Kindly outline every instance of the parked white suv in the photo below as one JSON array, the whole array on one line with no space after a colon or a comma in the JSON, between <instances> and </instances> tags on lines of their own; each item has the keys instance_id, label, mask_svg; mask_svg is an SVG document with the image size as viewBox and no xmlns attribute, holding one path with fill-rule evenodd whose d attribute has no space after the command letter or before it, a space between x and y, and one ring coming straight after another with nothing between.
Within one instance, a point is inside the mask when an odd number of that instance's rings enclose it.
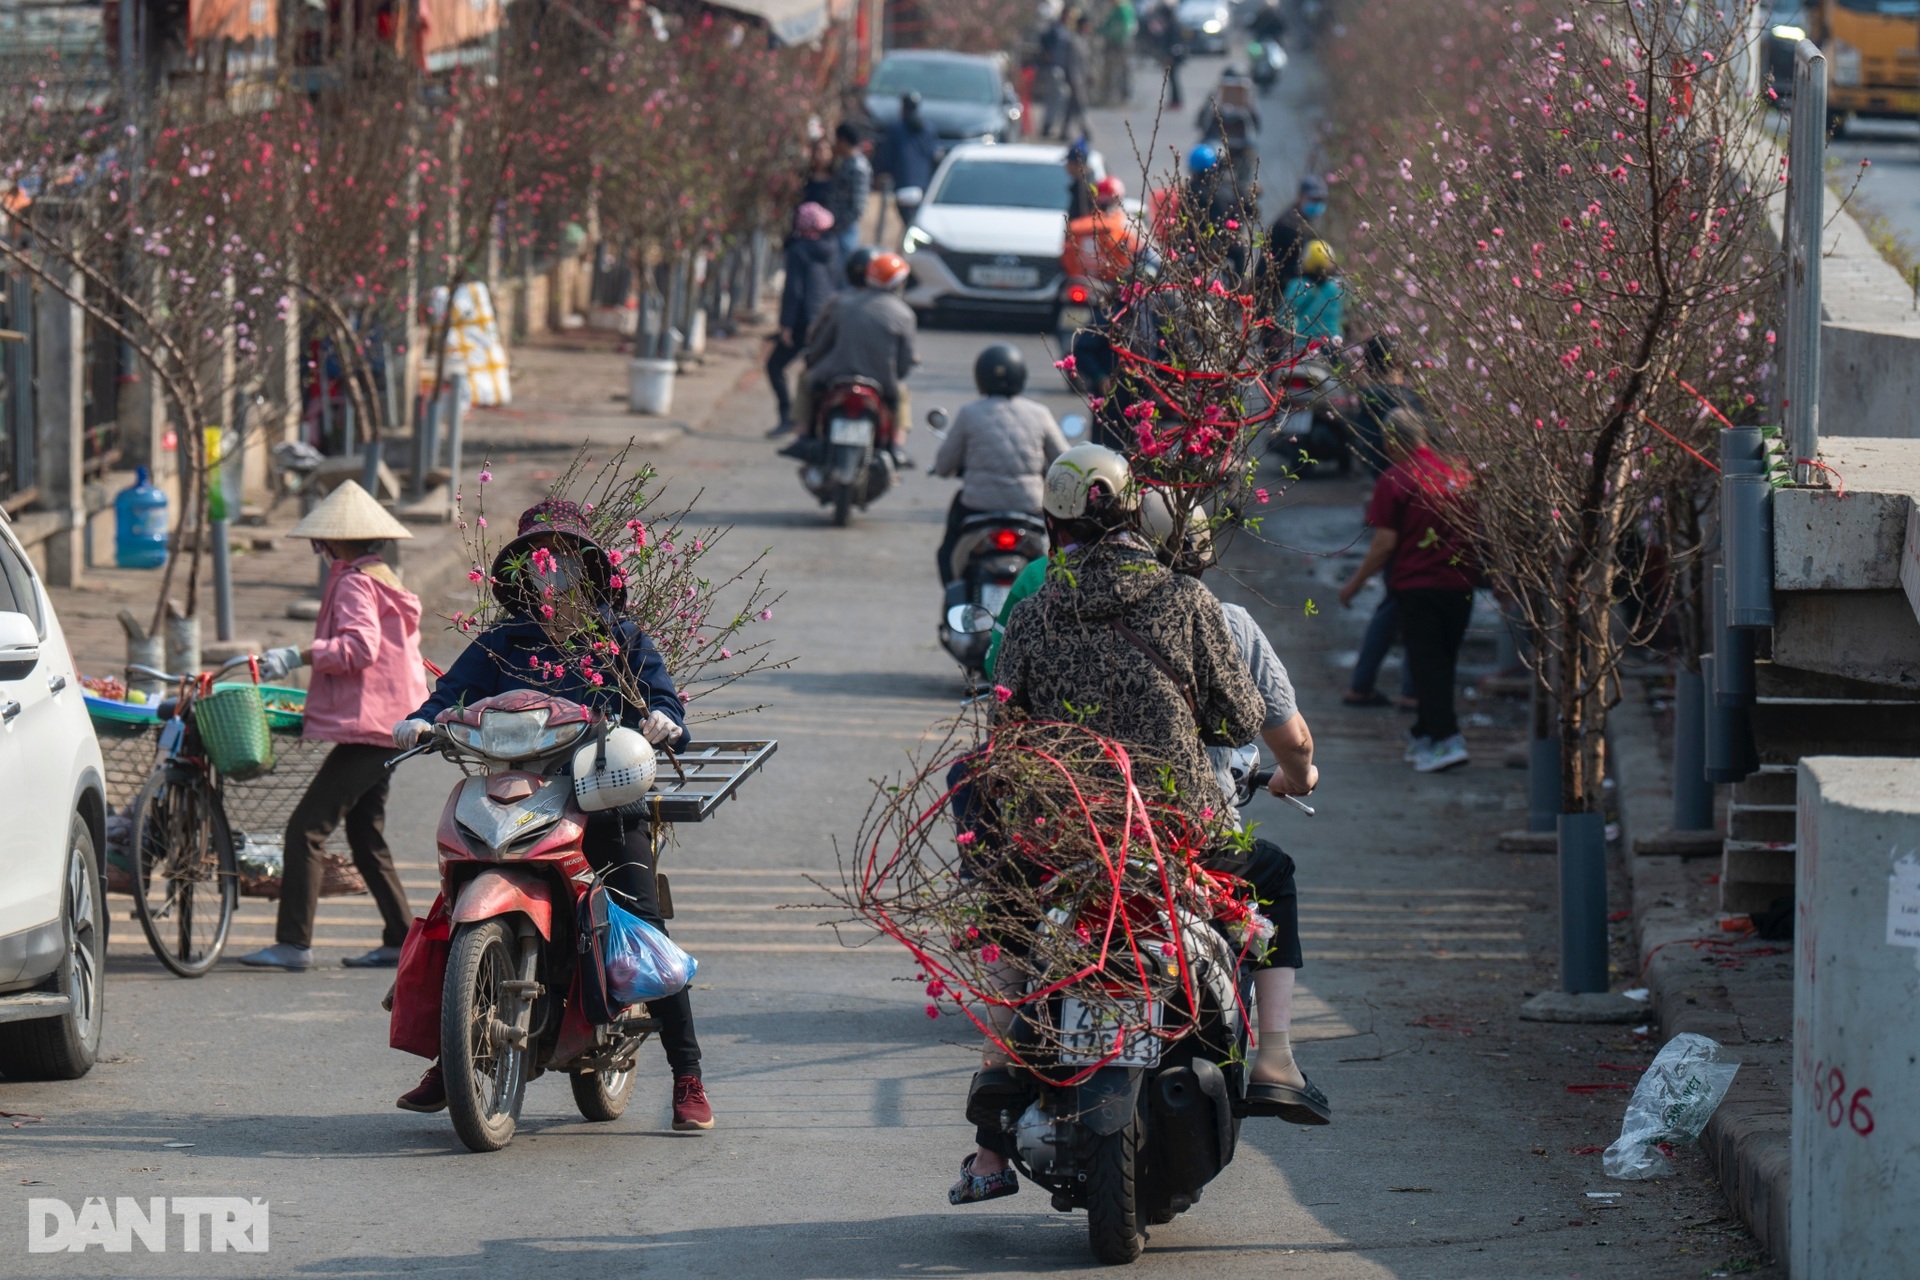
<instances>
[{"instance_id":1,"label":"parked white suv","mask_svg":"<svg viewBox=\"0 0 1920 1280\"><path fill-rule=\"evenodd\" d=\"M87 1073L98 1054L102 1029L107 917L104 899L105 802L103 762L72 657L50 602L4 515L0 515L0 1075L15 1079L72 1079Z\"/></svg>"}]
</instances>

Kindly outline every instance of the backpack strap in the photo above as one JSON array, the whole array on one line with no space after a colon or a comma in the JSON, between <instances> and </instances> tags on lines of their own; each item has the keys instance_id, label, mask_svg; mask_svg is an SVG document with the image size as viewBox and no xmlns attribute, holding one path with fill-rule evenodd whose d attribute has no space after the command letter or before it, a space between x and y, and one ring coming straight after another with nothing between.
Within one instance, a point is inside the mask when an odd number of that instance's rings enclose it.
<instances>
[{"instance_id":1,"label":"backpack strap","mask_svg":"<svg viewBox=\"0 0 1920 1280\"><path fill-rule=\"evenodd\" d=\"M1178 673L1167 658L1137 632L1115 617L1108 620L1111 628L1147 657L1176 687L1186 702L1197 726L1199 720L1196 697L1191 687Z\"/></svg>"}]
</instances>

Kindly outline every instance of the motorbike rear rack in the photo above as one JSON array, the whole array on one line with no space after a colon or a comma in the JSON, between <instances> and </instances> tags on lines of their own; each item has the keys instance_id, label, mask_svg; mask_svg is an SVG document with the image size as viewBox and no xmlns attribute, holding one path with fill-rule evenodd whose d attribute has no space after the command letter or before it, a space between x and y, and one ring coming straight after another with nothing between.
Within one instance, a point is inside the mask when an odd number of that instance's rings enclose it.
<instances>
[{"instance_id":1,"label":"motorbike rear rack","mask_svg":"<svg viewBox=\"0 0 1920 1280\"><path fill-rule=\"evenodd\" d=\"M656 772L656 791L648 797L648 815L659 824L704 821L777 751L777 741L722 740L699 743L685 751L676 753Z\"/></svg>"}]
</instances>

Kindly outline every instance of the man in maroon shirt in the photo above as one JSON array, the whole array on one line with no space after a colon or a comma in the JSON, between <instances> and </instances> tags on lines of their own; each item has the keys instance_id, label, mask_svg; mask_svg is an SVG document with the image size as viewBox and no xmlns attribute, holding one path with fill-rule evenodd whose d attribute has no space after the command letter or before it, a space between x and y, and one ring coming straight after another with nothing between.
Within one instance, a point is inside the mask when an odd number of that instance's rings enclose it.
<instances>
[{"instance_id":1,"label":"man in maroon shirt","mask_svg":"<svg viewBox=\"0 0 1920 1280\"><path fill-rule=\"evenodd\" d=\"M1406 655L1419 707L1406 756L1418 772L1436 772L1467 763L1469 756L1455 716L1454 687L1458 654L1471 613L1479 567L1468 532L1471 513L1465 495L1468 476L1431 449L1424 421L1412 410L1398 409L1387 416L1384 444L1392 466L1378 478L1365 519L1375 532L1365 557L1339 595L1346 606L1369 578L1386 566L1387 586L1399 605Z\"/></svg>"}]
</instances>

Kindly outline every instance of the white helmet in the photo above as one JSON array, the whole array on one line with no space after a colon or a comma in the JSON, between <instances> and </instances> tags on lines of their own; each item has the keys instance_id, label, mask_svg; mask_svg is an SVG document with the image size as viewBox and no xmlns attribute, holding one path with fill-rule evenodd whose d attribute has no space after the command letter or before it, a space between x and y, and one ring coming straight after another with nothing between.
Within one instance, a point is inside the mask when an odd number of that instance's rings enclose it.
<instances>
[{"instance_id":1,"label":"white helmet","mask_svg":"<svg viewBox=\"0 0 1920 1280\"><path fill-rule=\"evenodd\" d=\"M1046 513L1058 519L1076 519L1130 512L1137 507L1139 498L1127 459L1118 452L1098 444L1084 443L1069 448L1050 464L1044 479L1043 506Z\"/></svg>"},{"instance_id":2,"label":"white helmet","mask_svg":"<svg viewBox=\"0 0 1920 1280\"><path fill-rule=\"evenodd\" d=\"M656 774L657 760L653 747L643 735L634 729L621 726L609 730L603 741L590 740L576 751L572 764L575 797L581 809L589 813L618 809L643 800L651 789Z\"/></svg>"},{"instance_id":3,"label":"white helmet","mask_svg":"<svg viewBox=\"0 0 1920 1280\"><path fill-rule=\"evenodd\" d=\"M1175 518L1172 506L1163 490L1156 488L1147 490L1141 501L1138 514L1141 531L1178 568L1203 568L1211 566L1215 561L1209 513L1204 506L1195 506L1188 516L1180 547L1171 545L1175 529Z\"/></svg>"}]
</instances>

